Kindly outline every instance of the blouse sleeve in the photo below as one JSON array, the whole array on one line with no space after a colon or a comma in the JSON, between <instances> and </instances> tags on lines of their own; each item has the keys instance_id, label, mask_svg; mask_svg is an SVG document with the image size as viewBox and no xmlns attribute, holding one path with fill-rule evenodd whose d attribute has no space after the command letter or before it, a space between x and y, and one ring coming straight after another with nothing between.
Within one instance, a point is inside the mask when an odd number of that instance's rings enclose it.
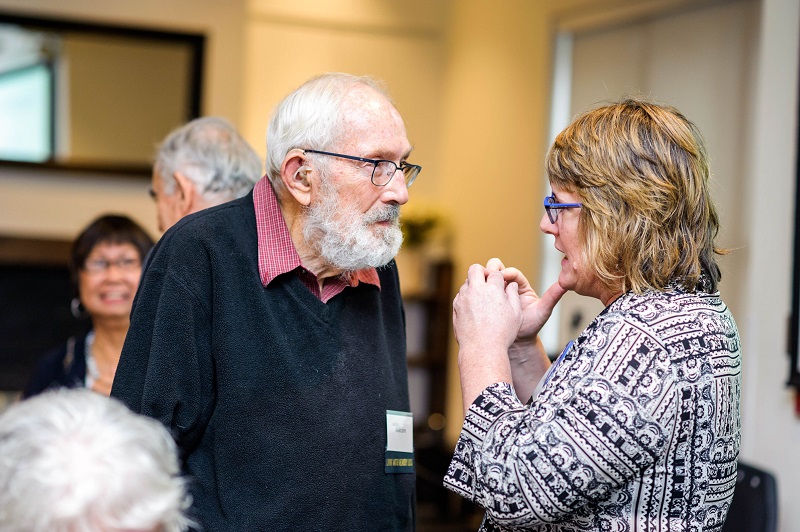
<instances>
[{"instance_id":1,"label":"blouse sleeve","mask_svg":"<svg viewBox=\"0 0 800 532\"><path fill-rule=\"evenodd\" d=\"M510 384L498 383L487 387L468 409L454 455L445 478L445 486L484 507L490 519L507 525L522 526L556 522L590 503L607 499L612 492L650 467L667 446L674 417L674 386L670 376L667 350L647 331L626 320L610 318L600 325L588 336L579 338L540 395L527 407L519 402Z\"/></svg>"}]
</instances>

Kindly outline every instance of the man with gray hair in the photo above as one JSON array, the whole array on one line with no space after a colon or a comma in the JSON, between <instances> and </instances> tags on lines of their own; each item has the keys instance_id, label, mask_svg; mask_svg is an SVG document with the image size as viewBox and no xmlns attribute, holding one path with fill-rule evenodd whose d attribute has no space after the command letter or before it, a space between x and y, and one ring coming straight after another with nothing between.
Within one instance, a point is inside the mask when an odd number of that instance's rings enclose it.
<instances>
[{"instance_id":1,"label":"man with gray hair","mask_svg":"<svg viewBox=\"0 0 800 532\"><path fill-rule=\"evenodd\" d=\"M165 231L186 215L244 196L249 192L262 175L262 166L259 156L230 123L220 117L202 117L191 121L171 132L159 147L153 170L150 195L156 201L159 230Z\"/></svg>"},{"instance_id":2,"label":"man with gray hair","mask_svg":"<svg viewBox=\"0 0 800 532\"><path fill-rule=\"evenodd\" d=\"M248 530L403 531L415 529L414 470L412 419L409 409L404 312L394 258L402 242L398 212L422 167L406 162L412 149L401 116L380 84L369 78L336 73L313 78L285 98L275 110L268 129L267 174L247 196L197 214L166 233L154 249L149 269L138 293L112 393L138 412L158 418L173 432L183 457L183 472L191 479L192 515L206 530Z\"/></svg>"}]
</instances>

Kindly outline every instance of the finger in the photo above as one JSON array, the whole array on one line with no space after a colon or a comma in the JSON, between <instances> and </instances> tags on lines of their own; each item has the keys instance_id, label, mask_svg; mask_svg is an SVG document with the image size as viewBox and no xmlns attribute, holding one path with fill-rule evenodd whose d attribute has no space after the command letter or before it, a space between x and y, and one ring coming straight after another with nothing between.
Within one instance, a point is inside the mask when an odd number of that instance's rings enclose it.
<instances>
[{"instance_id":1,"label":"finger","mask_svg":"<svg viewBox=\"0 0 800 532\"><path fill-rule=\"evenodd\" d=\"M468 269L467 276L462 286L468 286L469 282L469 272L475 267L481 265L476 264L472 264Z\"/></svg>"},{"instance_id":2,"label":"finger","mask_svg":"<svg viewBox=\"0 0 800 532\"><path fill-rule=\"evenodd\" d=\"M499 258L492 258L487 262L486 269L494 271L500 271L505 268L502 262Z\"/></svg>"},{"instance_id":3,"label":"finger","mask_svg":"<svg viewBox=\"0 0 800 532\"><path fill-rule=\"evenodd\" d=\"M506 286L502 273L499 271L490 271L486 279L487 284L492 285L498 287L502 290L505 290Z\"/></svg>"},{"instance_id":4,"label":"finger","mask_svg":"<svg viewBox=\"0 0 800 532\"><path fill-rule=\"evenodd\" d=\"M467 283L473 282L477 283L479 282L483 282L485 279L484 267L479 264L474 264L469 267L468 272L467 279Z\"/></svg>"},{"instance_id":5,"label":"finger","mask_svg":"<svg viewBox=\"0 0 800 532\"><path fill-rule=\"evenodd\" d=\"M540 304L549 314L567 291L557 282L550 286L540 298Z\"/></svg>"},{"instance_id":6,"label":"finger","mask_svg":"<svg viewBox=\"0 0 800 532\"><path fill-rule=\"evenodd\" d=\"M520 292L531 290L533 289L527 279L521 271L514 267L510 267L502 270L503 277L506 282L513 282L517 283Z\"/></svg>"},{"instance_id":7,"label":"finger","mask_svg":"<svg viewBox=\"0 0 800 532\"><path fill-rule=\"evenodd\" d=\"M518 286L515 282L510 282L506 288L506 292L507 298L516 317L521 314L521 303L518 290Z\"/></svg>"}]
</instances>

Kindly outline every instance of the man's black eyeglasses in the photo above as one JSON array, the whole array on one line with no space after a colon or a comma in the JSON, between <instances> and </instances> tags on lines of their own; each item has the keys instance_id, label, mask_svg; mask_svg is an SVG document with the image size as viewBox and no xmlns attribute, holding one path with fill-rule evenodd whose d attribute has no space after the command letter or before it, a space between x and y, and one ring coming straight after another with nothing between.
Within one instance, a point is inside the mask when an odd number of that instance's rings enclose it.
<instances>
[{"instance_id":1,"label":"man's black eyeglasses","mask_svg":"<svg viewBox=\"0 0 800 532\"><path fill-rule=\"evenodd\" d=\"M559 211L562 209L578 208L582 207L582 203L557 203L555 198L552 194L544 198L544 207L551 223L555 224L558 218Z\"/></svg>"},{"instance_id":2,"label":"man's black eyeglasses","mask_svg":"<svg viewBox=\"0 0 800 532\"><path fill-rule=\"evenodd\" d=\"M317 150L303 149L304 153L314 153L368 163L373 165L371 181L375 186L384 186L388 184L398 170L402 171L406 187L410 187L422 169L422 166L402 162L398 165L392 161L386 160L372 159Z\"/></svg>"}]
</instances>

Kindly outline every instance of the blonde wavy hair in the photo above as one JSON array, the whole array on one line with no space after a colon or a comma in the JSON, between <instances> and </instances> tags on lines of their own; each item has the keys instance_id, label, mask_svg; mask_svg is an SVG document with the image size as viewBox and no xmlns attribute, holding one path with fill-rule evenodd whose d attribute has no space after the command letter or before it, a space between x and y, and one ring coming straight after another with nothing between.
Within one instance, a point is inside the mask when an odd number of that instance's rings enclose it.
<instances>
[{"instance_id":1,"label":"blonde wavy hair","mask_svg":"<svg viewBox=\"0 0 800 532\"><path fill-rule=\"evenodd\" d=\"M721 275L714 255L728 253L714 244L719 228L719 221L709 190L710 171L704 142L696 126L674 108L638 99L628 99L583 113L559 134L547 155L546 172L551 183L579 196L583 205L579 220L579 236L584 246L585 258L606 287L639 293L649 290L664 290L672 282L687 290L715 291Z\"/></svg>"}]
</instances>

